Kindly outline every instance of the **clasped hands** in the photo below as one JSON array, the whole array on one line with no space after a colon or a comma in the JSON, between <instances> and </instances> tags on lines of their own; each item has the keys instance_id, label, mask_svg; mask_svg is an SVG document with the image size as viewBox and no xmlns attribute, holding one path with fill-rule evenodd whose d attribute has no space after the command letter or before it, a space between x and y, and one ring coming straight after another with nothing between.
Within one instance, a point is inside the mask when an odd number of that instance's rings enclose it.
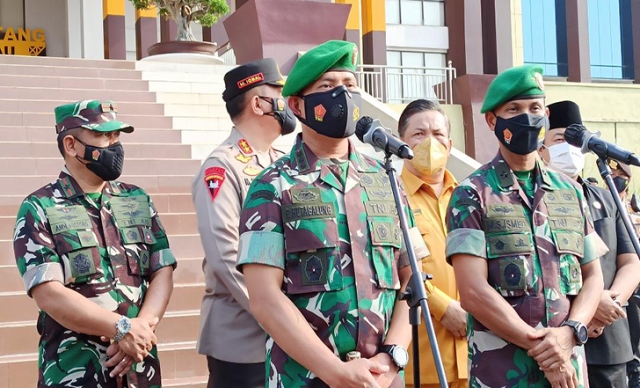
<instances>
[{"instance_id":1,"label":"clasped hands","mask_svg":"<svg viewBox=\"0 0 640 388\"><path fill-rule=\"evenodd\" d=\"M567 326L555 328L543 328L527 335L529 340L537 341L537 344L526 353L535 360L551 384L553 388L559 387L574 388L578 388L578 382L576 370L571 362L571 356L575 345L575 341L572 328Z\"/></svg>"},{"instance_id":2,"label":"clasped hands","mask_svg":"<svg viewBox=\"0 0 640 388\"><path fill-rule=\"evenodd\" d=\"M157 317L153 318L141 318L139 317L130 319L131 324L131 328L129 332L123 339L118 342L112 342L109 346L106 351L108 359L105 365L108 368L114 368L110 373L111 378L117 376L122 377L127 373L135 362L140 362L144 360L157 342L157 338L154 332L159 319ZM109 338L101 337L102 341L107 342L111 341Z\"/></svg>"}]
</instances>

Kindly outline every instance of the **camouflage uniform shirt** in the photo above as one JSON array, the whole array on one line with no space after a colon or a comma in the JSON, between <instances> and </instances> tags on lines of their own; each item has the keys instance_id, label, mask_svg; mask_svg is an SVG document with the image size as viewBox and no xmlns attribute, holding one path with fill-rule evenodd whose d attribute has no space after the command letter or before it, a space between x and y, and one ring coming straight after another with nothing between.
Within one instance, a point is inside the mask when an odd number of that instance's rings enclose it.
<instances>
[{"instance_id":1,"label":"camouflage uniform shirt","mask_svg":"<svg viewBox=\"0 0 640 388\"><path fill-rule=\"evenodd\" d=\"M14 250L18 267L29 295L33 287L49 281L58 281L107 310L133 318L137 316L142 306L149 283L149 276L161 267L177 265L164 230L149 196L141 188L119 182L108 182L102 192L101 199L93 200L91 194L86 195L65 168L57 180L29 195L23 202L18 213L14 235ZM40 311L37 328L40 335L39 354L39 387L116 387L116 378L109 378L109 372L105 366L107 343L102 342L99 337L79 333L66 329L45 312ZM160 387L161 377L156 347L144 361L133 365L132 371L127 374L127 381L137 387Z\"/></svg>"},{"instance_id":2,"label":"camouflage uniform shirt","mask_svg":"<svg viewBox=\"0 0 640 388\"><path fill-rule=\"evenodd\" d=\"M299 136L290 154L266 169L254 180L247 195L240 221L239 265L254 263L277 267L284 271L283 291L299 310L326 346L343 359L349 351L358 350L364 359L374 356L385 339L400 286L398 269L409 264L402 236L388 177L379 162L360 154L350 142L349 160L341 163L326 163L319 159L308 149ZM286 388L303 387L327 387L316 376L287 355L270 337L267 342L266 379L268 387ZM415 255L420 259L429 254L410 214ZM402 377L398 376L391 387L404 387Z\"/></svg>"},{"instance_id":3,"label":"camouflage uniform shirt","mask_svg":"<svg viewBox=\"0 0 640 388\"><path fill-rule=\"evenodd\" d=\"M569 178L559 173L548 171L538 161L533 171L535 191L531 201L502 157L499 153L494 160L478 169L457 187L452 196L447 215L448 232L446 254L449 261L454 254L468 254L488 261L488 283L505 298L523 320L533 327L559 327L568 317L572 301L582 288L581 266L598 258L602 252L597 249L599 239L593 229L583 193L580 187ZM528 356L525 350L498 337L474 317L469 318L467 331L469 350L469 387L551 387L536 361ZM586 386L586 378L583 347L575 347L572 359L581 387Z\"/></svg>"}]
</instances>

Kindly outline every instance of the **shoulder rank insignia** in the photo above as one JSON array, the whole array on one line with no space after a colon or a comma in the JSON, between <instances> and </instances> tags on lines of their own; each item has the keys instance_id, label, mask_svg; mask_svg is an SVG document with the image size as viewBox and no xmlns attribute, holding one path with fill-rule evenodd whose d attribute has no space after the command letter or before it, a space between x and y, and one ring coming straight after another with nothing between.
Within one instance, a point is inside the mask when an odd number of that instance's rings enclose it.
<instances>
[{"instance_id":1,"label":"shoulder rank insignia","mask_svg":"<svg viewBox=\"0 0 640 388\"><path fill-rule=\"evenodd\" d=\"M253 166L249 165L243 169L243 173L244 173L249 176L255 176L259 174L262 170Z\"/></svg>"},{"instance_id":2,"label":"shoulder rank insignia","mask_svg":"<svg viewBox=\"0 0 640 388\"><path fill-rule=\"evenodd\" d=\"M226 170L221 167L210 167L205 170L204 179L208 189L211 196L212 201L215 199L223 183L226 178Z\"/></svg>"},{"instance_id":3,"label":"shoulder rank insignia","mask_svg":"<svg viewBox=\"0 0 640 388\"><path fill-rule=\"evenodd\" d=\"M245 155L249 155L253 154L253 149L245 139L240 139L237 144L240 149L240 151Z\"/></svg>"},{"instance_id":4,"label":"shoulder rank insignia","mask_svg":"<svg viewBox=\"0 0 640 388\"><path fill-rule=\"evenodd\" d=\"M251 160L251 156L246 155L242 153L239 153L239 154L235 156L235 159L245 164L249 162Z\"/></svg>"}]
</instances>

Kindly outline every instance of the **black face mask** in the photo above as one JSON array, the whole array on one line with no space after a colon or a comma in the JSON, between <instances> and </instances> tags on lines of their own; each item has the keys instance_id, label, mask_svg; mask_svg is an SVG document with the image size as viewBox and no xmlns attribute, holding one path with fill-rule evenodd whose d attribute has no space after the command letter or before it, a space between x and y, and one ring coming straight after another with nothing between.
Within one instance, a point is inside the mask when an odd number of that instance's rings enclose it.
<instances>
[{"instance_id":1,"label":"black face mask","mask_svg":"<svg viewBox=\"0 0 640 388\"><path fill-rule=\"evenodd\" d=\"M629 183L630 182L626 179L620 176L617 176L612 178L614 184L618 193L622 193L627 187Z\"/></svg>"},{"instance_id":2,"label":"black face mask","mask_svg":"<svg viewBox=\"0 0 640 388\"><path fill-rule=\"evenodd\" d=\"M97 147L89 145L77 138L74 138L79 142L85 146L84 158L75 157L79 160L87 162L86 167L96 175L105 181L111 181L116 179L121 175L124 162L124 150L120 142L119 142L107 147Z\"/></svg>"},{"instance_id":3,"label":"black face mask","mask_svg":"<svg viewBox=\"0 0 640 388\"><path fill-rule=\"evenodd\" d=\"M359 92L351 92L343 85L326 92L321 92L309 94L302 97L305 102L305 113L306 119L297 116L300 121L320 134L332 138L347 138L355 133L356 124L360 116L361 96Z\"/></svg>"},{"instance_id":4,"label":"black face mask","mask_svg":"<svg viewBox=\"0 0 640 388\"><path fill-rule=\"evenodd\" d=\"M495 134L499 141L510 151L516 154L522 155L526 155L536 151L538 147L538 142L544 137L546 129L549 125L547 115L541 116L526 113L508 119L504 119L498 116L495 127Z\"/></svg>"},{"instance_id":5,"label":"black face mask","mask_svg":"<svg viewBox=\"0 0 640 388\"><path fill-rule=\"evenodd\" d=\"M259 96L259 98L272 104L273 111L265 114L275 117L279 123L281 127L281 134L286 135L294 132L297 124L297 121L294 114L289 108L286 103L284 99L280 98L276 98L266 97Z\"/></svg>"}]
</instances>

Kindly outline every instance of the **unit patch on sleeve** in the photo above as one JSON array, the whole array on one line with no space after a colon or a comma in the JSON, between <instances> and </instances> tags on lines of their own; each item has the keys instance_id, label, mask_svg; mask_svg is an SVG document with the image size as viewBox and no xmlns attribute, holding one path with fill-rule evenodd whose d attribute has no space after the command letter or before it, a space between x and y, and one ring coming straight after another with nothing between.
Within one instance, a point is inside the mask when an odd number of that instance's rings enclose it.
<instances>
[{"instance_id":1,"label":"unit patch on sleeve","mask_svg":"<svg viewBox=\"0 0 640 388\"><path fill-rule=\"evenodd\" d=\"M215 199L223 183L226 178L226 170L221 167L210 167L205 170L204 179L208 189L211 196L212 201Z\"/></svg>"}]
</instances>

